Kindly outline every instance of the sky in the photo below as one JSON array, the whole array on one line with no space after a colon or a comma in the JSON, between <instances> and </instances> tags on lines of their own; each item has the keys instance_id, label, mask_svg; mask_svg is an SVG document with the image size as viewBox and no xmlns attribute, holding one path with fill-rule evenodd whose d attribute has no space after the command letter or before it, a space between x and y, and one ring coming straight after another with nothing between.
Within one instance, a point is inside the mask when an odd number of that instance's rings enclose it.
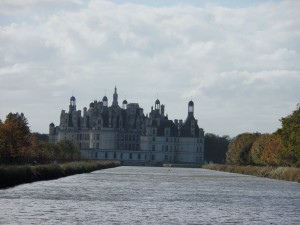
<instances>
[{"instance_id":1,"label":"sky","mask_svg":"<svg viewBox=\"0 0 300 225\"><path fill-rule=\"evenodd\" d=\"M203 0L128 1L122 0L107 1L99 0L0 0L0 118L3 122L8 113L24 112L32 132L47 133L51 122L58 126L62 108L67 111L71 95L76 97L77 110L81 110L95 100L100 101L106 93L111 105L115 85L118 90L120 105L125 98L130 103L138 103L148 114L158 97L170 119L183 119L187 117L188 101L193 100L195 104L195 115L199 125L205 132L233 137L244 132L271 133L281 127L280 119L291 113L300 101L300 22L299 17L300 1L217 0L213 1Z\"/></svg>"}]
</instances>

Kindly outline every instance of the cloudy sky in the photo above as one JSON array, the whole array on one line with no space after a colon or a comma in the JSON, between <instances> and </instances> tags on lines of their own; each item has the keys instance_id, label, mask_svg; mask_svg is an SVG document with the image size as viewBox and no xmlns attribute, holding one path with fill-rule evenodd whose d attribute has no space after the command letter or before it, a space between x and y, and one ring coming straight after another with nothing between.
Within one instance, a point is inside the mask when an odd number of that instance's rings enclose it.
<instances>
[{"instance_id":1,"label":"cloudy sky","mask_svg":"<svg viewBox=\"0 0 300 225\"><path fill-rule=\"evenodd\" d=\"M58 124L61 110L68 108L70 98L73 93L77 101L77 109L81 109L94 100L101 100L105 93L111 102L115 84L118 90L120 104L125 98L130 102L138 102L145 112L149 112L157 97L166 105L166 111L170 119L185 119L187 115L187 103L192 99L195 103L195 114L199 124L206 132L234 136L243 132L272 132L281 126L279 119L291 113L300 101L300 24L299 15L300 1L294 0L289 1L219 0L212 1L198 0L133 1L117 0L112 1L100 0L0 0L0 117L3 121L9 112L23 112L28 120L32 131L47 133L50 122Z\"/></svg>"}]
</instances>

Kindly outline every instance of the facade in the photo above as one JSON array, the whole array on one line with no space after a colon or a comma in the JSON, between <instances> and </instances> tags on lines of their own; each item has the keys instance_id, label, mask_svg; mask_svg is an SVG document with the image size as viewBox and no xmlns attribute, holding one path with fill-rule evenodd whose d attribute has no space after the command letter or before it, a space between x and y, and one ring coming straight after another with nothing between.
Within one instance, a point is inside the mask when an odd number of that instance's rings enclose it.
<instances>
[{"instance_id":1,"label":"facade","mask_svg":"<svg viewBox=\"0 0 300 225\"><path fill-rule=\"evenodd\" d=\"M169 120L167 115L165 115L165 106L160 104L158 98L155 102L155 106L151 108L151 112L145 116L143 108L140 108L138 103L128 103L125 99L122 103L122 107L119 106L118 100L117 87L115 89L111 106L108 105L108 99L105 95L101 101L95 101L91 103L88 109L84 107L82 112L76 109L76 100L73 95L70 99L69 111L61 110L59 126L55 126L52 122L49 127L49 140L52 144L65 139L70 140L80 148L82 157L86 159L107 159L122 160L124 164L141 165L178 164L202 164L204 159L204 131L198 126L197 121L194 117L194 104L192 100L188 104L188 114L185 121L179 120Z\"/></svg>"}]
</instances>

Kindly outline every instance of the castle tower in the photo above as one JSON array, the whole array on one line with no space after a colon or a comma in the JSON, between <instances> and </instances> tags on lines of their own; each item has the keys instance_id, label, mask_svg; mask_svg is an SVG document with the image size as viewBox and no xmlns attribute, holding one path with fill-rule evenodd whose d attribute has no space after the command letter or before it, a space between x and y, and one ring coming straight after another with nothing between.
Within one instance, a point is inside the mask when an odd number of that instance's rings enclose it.
<instances>
[{"instance_id":1,"label":"castle tower","mask_svg":"<svg viewBox=\"0 0 300 225\"><path fill-rule=\"evenodd\" d=\"M188 104L188 116L194 116L194 102L191 100Z\"/></svg>"},{"instance_id":2,"label":"castle tower","mask_svg":"<svg viewBox=\"0 0 300 225\"><path fill-rule=\"evenodd\" d=\"M69 112L70 113L74 111L76 111L76 100L74 96L73 95L70 99Z\"/></svg>"},{"instance_id":3,"label":"castle tower","mask_svg":"<svg viewBox=\"0 0 300 225\"><path fill-rule=\"evenodd\" d=\"M115 90L113 96L113 100L112 105L114 106L118 106L118 98L117 89L115 85Z\"/></svg>"},{"instance_id":4,"label":"castle tower","mask_svg":"<svg viewBox=\"0 0 300 225\"><path fill-rule=\"evenodd\" d=\"M49 135L55 135L55 126L53 122L49 125Z\"/></svg>"},{"instance_id":5,"label":"castle tower","mask_svg":"<svg viewBox=\"0 0 300 225\"><path fill-rule=\"evenodd\" d=\"M160 110L160 101L157 99L155 102L155 110Z\"/></svg>"},{"instance_id":6,"label":"castle tower","mask_svg":"<svg viewBox=\"0 0 300 225\"><path fill-rule=\"evenodd\" d=\"M127 100L124 100L123 103L122 107L125 111L127 108L127 103L128 105Z\"/></svg>"},{"instance_id":7,"label":"castle tower","mask_svg":"<svg viewBox=\"0 0 300 225\"><path fill-rule=\"evenodd\" d=\"M103 101L103 105L104 107L108 107L108 99L105 95L102 100Z\"/></svg>"}]
</instances>

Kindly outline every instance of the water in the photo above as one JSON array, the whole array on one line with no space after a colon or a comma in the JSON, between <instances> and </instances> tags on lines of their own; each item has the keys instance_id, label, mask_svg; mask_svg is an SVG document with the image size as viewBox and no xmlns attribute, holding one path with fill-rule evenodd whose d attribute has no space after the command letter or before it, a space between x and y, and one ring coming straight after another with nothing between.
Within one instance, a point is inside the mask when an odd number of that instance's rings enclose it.
<instances>
[{"instance_id":1,"label":"water","mask_svg":"<svg viewBox=\"0 0 300 225\"><path fill-rule=\"evenodd\" d=\"M141 167L119 167L116 168L98 171L88 174L77 175L50 181L46 181L27 184L4 190L0 190L0 224L145 224L288 224L299 224L300 218L300 183L281 181L200 169Z\"/></svg>"}]
</instances>

